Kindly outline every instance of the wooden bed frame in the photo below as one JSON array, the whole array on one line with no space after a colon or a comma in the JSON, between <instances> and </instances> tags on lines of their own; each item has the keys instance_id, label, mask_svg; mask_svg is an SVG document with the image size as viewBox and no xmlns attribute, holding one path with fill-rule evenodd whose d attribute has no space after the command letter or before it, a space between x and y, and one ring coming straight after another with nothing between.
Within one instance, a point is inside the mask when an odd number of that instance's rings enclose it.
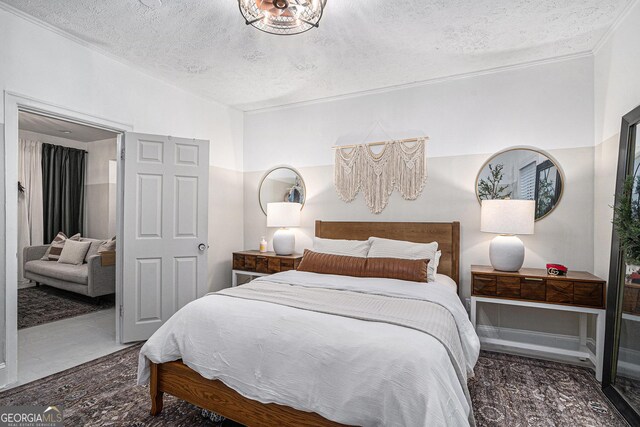
<instances>
[{"instance_id":1,"label":"wooden bed frame","mask_svg":"<svg viewBox=\"0 0 640 427\"><path fill-rule=\"evenodd\" d=\"M151 415L158 415L162 410L164 392L169 394L249 427L256 426L294 426L317 427L342 426L341 424L328 420L315 413L302 411L278 404L265 404L246 398L220 381L206 379L180 361L158 364L151 363L150 393L151 399ZM443 223L423 222L332 222L316 221L315 236L324 238L365 240L372 236L423 243L438 241L442 254L437 272L450 276L458 285L459 279L460 222Z\"/></svg>"}]
</instances>

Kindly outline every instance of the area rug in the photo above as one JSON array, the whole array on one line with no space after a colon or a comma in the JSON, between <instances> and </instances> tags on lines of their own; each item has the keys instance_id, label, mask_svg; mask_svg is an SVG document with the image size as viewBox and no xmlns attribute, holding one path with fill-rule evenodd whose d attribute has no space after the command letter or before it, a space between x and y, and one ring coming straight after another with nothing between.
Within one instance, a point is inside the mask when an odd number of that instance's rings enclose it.
<instances>
[{"instance_id":1,"label":"area rug","mask_svg":"<svg viewBox=\"0 0 640 427\"><path fill-rule=\"evenodd\" d=\"M475 369L475 377L469 383L477 426L624 426L628 425L615 408L608 402L591 370L582 367L492 352L482 352Z\"/></svg>"},{"instance_id":2,"label":"area rug","mask_svg":"<svg viewBox=\"0 0 640 427\"><path fill-rule=\"evenodd\" d=\"M623 394L627 401L634 407L640 410L640 381L635 379L617 375L615 379L615 386L619 392Z\"/></svg>"},{"instance_id":3,"label":"area rug","mask_svg":"<svg viewBox=\"0 0 640 427\"><path fill-rule=\"evenodd\" d=\"M68 318L82 315L101 310L108 309L115 305L113 295L96 298L93 298L43 285L35 287L27 288L18 290L18 329L28 328L38 325Z\"/></svg>"},{"instance_id":4,"label":"area rug","mask_svg":"<svg viewBox=\"0 0 640 427\"><path fill-rule=\"evenodd\" d=\"M617 412L608 404L591 372L584 368L508 355L483 352L476 368L476 378L469 383L478 426L625 426L626 424ZM149 415L150 402L147 388L135 385L139 344L108 356L28 384L0 393L0 405L64 405L65 425L81 426L158 426L162 427L211 426L215 425L210 419L203 417L202 410L165 394L163 412L155 418ZM222 426L239 426L234 423L226 422Z\"/></svg>"}]
</instances>

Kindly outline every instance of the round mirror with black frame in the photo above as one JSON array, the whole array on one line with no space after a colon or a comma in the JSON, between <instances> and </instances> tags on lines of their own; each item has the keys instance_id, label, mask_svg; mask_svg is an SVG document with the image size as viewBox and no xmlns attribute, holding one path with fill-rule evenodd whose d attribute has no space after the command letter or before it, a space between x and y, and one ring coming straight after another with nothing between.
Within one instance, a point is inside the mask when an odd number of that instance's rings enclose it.
<instances>
[{"instance_id":1,"label":"round mirror with black frame","mask_svg":"<svg viewBox=\"0 0 640 427\"><path fill-rule=\"evenodd\" d=\"M538 149L526 147L515 147L498 152L485 162L478 174L476 180L476 194L478 201L497 199L536 200L535 217L537 222L548 215L557 207L561 200L564 187L564 175L557 161L548 154Z\"/></svg>"},{"instance_id":2,"label":"round mirror with black frame","mask_svg":"<svg viewBox=\"0 0 640 427\"><path fill-rule=\"evenodd\" d=\"M259 204L264 214L266 215L268 203L284 202L301 203L303 209L306 199L306 188L305 183L301 175L295 168L283 165L274 167L266 172L260 182L258 190Z\"/></svg>"},{"instance_id":3,"label":"round mirror with black frame","mask_svg":"<svg viewBox=\"0 0 640 427\"><path fill-rule=\"evenodd\" d=\"M622 123L617 174L609 278L607 297L606 330L604 348L603 380L602 385L604 392L631 425L640 425L640 357L634 356L640 353L640 147L638 143L638 126L640 122L640 107L638 107L623 117Z\"/></svg>"}]
</instances>

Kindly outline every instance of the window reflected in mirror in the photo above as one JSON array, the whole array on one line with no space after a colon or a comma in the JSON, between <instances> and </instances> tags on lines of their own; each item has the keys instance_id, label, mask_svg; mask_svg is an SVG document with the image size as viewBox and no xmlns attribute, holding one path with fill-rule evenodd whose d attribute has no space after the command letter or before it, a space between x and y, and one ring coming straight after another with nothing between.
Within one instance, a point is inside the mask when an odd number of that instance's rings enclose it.
<instances>
[{"instance_id":1,"label":"window reflected in mirror","mask_svg":"<svg viewBox=\"0 0 640 427\"><path fill-rule=\"evenodd\" d=\"M284 166L271 169L264 175L259 186L259 203L262 210L266 216L267 206L268 203L282 202L301 203L303 207L306 200L306 187L303 179L299 172L290 167Z\"/></svg>"},{"instance_id":2,"label":"window reflected in mirror","mask_svg":"<svg viewBox=\"0 0 640 427\"><path fill-rule=\"evenodd\" d=\"M536 200L535 216L537 221L551 213L559 203L563 192L563 180L560 168L549 156L539 150L520 148L503 151L495 155L484 164L479 173L476 180L476 193L479 201L497 199Z\"/></svg>"}]
</instances>

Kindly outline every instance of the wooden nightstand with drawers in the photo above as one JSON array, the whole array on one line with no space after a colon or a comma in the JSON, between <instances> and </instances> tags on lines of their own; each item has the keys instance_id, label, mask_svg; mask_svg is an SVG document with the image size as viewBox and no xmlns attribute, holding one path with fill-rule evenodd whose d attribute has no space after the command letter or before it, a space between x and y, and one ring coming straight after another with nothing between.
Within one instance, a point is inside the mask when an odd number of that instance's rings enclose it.
<instances>
[{"instance_id":1,"label":"wooden nightstand with drawers","mask_svg":"<svg viewBox=\"0 0 640 427\"><path fill-rule=\"evenodd\" d=\"M495 346L545 352L591 360L595 366L596 378L601 381L602 371L606 297L606 282L600 278L589 273L580 271L569 271L567 276L548 276L545 269L524 268L517 272L504 272L496 270L489 266L471 265L471 321L476 328L478 303L496 304L579 313L579 347L574 350L556 348L492 337L481 337L481 342ZM587 315L596 315L596 352L594 355L587 346Z\"/></svg>"},{"instance_id":2,"label":"wooden nightstand with drawers","mask_svg":"<svg viewBox=\"0 0 640 427\"><path fill-rule=\"evenodd\" d=\"M277 255L273 252L266 252L262 253L256 250L233 252L232 286L237 286L238 282L238 276L241 275L249 276L253 278L290 270L296 270L302 258L302 254L295 254L283 256Z\"/></svg>"}]
</instances>

